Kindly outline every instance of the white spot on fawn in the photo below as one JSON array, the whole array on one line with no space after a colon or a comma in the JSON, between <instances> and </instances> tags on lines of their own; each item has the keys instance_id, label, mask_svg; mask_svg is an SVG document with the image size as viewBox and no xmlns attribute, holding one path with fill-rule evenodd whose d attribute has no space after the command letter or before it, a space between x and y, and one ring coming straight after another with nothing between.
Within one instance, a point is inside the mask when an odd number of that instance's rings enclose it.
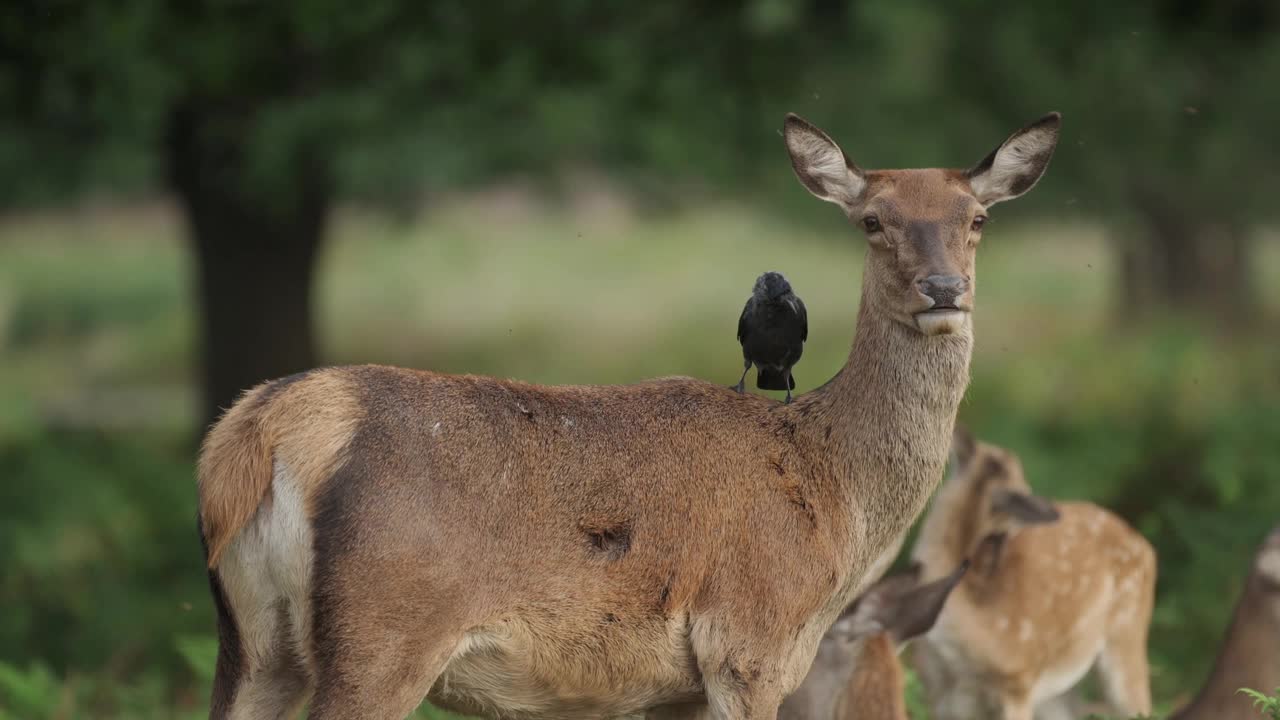
<instances>
[{"instance_id":1,"label":"white spot on fawn","mask_svg":"<svg viewBox=\"0 0 1280 720\"><path fill-rule=\"evenodd\" d=\"M563 426L567 428L571 428L575 426L574 420L566 416L562 416L561 419Z\"/></svg>"},{"instance_id":2,"label":"white spot on fawn","mask_svg":"<svg viewBox=\"0 0 1280 720\"><path fill-rule=\"evenodd\" d=\"M432 426L431 432L433 436L437 436L438 437L441 433L442 422L438 421Z\"/></svg>"}]
</instances>

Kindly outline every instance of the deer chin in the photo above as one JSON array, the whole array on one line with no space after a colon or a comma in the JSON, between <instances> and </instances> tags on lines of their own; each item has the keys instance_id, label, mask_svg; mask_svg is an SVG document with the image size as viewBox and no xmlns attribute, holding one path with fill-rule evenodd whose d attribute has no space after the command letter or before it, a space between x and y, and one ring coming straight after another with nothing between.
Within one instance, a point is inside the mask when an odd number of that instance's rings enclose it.
<instances>
[{"instance_id":1,"label":"deer chin","mask_svg":"<svg viewBox=\"0 0 1280 720\"><path fill-rule=\"evenodd\" d=\"M914 314L914 318L917 326L922 333L929 336L955 334L962 331L969 315L968 311L955 309L948 309L944 310L930 310Z\"/></svg>"}]
</instances>

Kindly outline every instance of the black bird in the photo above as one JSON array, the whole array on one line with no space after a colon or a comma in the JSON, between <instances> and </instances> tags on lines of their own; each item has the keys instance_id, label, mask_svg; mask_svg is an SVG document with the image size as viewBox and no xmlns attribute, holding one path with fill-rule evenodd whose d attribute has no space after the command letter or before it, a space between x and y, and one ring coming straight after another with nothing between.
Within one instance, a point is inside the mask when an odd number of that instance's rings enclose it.
<instances>
[{"instance_id":1,"label":"black bird","mask_svg":"<svg viewBox=\"0 0 1280 720\"><path fill-rule=\"evenodd\" d=\"M738 324L737 337L743 348L744 370L736 389L739 393L743 392L746 373L754 363L758 371L757 388L767 390L786 390L786 403L791 402L791 391L796 386L790 370L801 358L808 328L806 308L782 274L775 272L765 272L755 282L751 296L747 301Z\"/></svg>"}]
</instances>

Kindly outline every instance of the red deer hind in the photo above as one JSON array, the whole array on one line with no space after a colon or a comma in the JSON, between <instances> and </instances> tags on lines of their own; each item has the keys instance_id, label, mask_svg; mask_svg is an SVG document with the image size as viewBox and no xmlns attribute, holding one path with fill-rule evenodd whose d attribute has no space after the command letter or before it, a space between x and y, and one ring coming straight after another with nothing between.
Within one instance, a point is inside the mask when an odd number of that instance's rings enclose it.
<instances>
[{"instance_id":1,"label":"red deer hind","mask_svg":"<svg viewBox=\"0 0 1280 720\"><path fill-rule=\"evenodd\" d=\"M370 366L323 369L260 385L244 395L207 434L199 465L199 514L218 614L220 645L210 714L214 719L288 717L310 698L310 718L403 718L425 699L460 712L506 718L699 717L765 720L801 681L827 628L864 585L869 568L900 540L941 478L955 417L969 377L975 252L989 206L1027 192L1045 171L1057 141L1060 117L1053 113L1015 133L972 170L862 170L824 132L791 114L783 129L795 174L813 194L838 206L868 238L856 337L847 364L829 383L787 405L692 378L668 378L624 386L545 387L495 379Z\"/></svg>"},{"instance_id":2,"label":"red deer hind","mask_svg":"<svg viewBox=\"0 0 1280 720\"><path fill-rule=\"evenodd\" d=\"M1251 570L1209 677L1196 697L1184 708L1170 716L1170 720L1246 720L1260 717L1259 711L1253 707L1253 700L1238 691L1243 687L1271 694L1280 686L1280 527L1275 527L1256 554Z\"/></svg>"}]
</instances>

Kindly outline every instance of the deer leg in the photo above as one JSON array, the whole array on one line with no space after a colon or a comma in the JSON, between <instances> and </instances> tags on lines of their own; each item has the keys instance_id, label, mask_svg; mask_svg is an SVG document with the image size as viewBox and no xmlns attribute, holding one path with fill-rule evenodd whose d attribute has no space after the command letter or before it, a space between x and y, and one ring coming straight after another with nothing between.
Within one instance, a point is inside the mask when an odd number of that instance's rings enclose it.
<instances>
[{"instance_id":1,"label":"deer leg","mask_svg":"<svg viewBox=\"0 0 1280 720\"><path fill-rule=\"evenodd\" d=\"M271 720L295 717L312 691L313 680L305 666L305 661L296 653L288 640L281 637L267 656L252 658L250 671L243 674L236 686L229 704L219 707L216 699L210 718L249 718ZM225 682L226 667L220 657L216 671L217 681Z\"/></svg>"},{"instance_id":2,"label":"deer leg","mask_svg":"<svg viewBox=\"0 0 1280 720\"><path fill-rule=\"evenodd\" d=\"M704 703L687 703L689 704L669 705L649 710L644 717L644 720L706 720L711 717L709 706Z\"/></svg>"},{"instance_id":3,"label":"deer leg","mask_svg":"<svg viewBox=\"0 0 1280 720\"><path fill-rule=\"evenodd\" d=\"M1109 639L1098 660L1098 669L1105 697L1115 710L1127 716L1151 714L1151 705L1148 663L1146 651L1146 632L1139 631L1122 634L1118 637Z\"/></svg>"},{"instance_id":4,"label":"deer leg","mask_svg":"<svg viewBox=\"0 0 1280 720\"><path fill-rule=\"evenodd\" d=\"M1006 698L1004 702L1003 720L1033 720L1033 707L1029 697L1023 697L1018 699Z\"/></svg>"},{"instance_id":5,"label":"deer leg","mask_svg":"<svg viewBox=\"0 0 1280 720\"><path fill-rule=\"evenodd\" d=\"M386 636L359 641L361 648L348 652L339 651L325 658L319 658L321 666L316 694L308 715L313 720L336 720L350 718L363 718L369 720L403 720L420 705L445 666L454 644L435 643L431 646L405 643L411 650L409 654L378 652L384 650L400 638Z\"/></svg>"},{"instance_id":6,"label":"deer leg","mask_svg":"<svg viewBox=\"0 0 1280 720\"><path fill-rule=\"evenodd\" d=\"M705 716L711 720L776 720L779 707L783 698L770 689L778 687L779 683L766 681L761 672L751 673L749 678L732 659L727 659L715 664L711 672L704 671L704 682L709 713Z\"/></svg>"}]
</instances>

